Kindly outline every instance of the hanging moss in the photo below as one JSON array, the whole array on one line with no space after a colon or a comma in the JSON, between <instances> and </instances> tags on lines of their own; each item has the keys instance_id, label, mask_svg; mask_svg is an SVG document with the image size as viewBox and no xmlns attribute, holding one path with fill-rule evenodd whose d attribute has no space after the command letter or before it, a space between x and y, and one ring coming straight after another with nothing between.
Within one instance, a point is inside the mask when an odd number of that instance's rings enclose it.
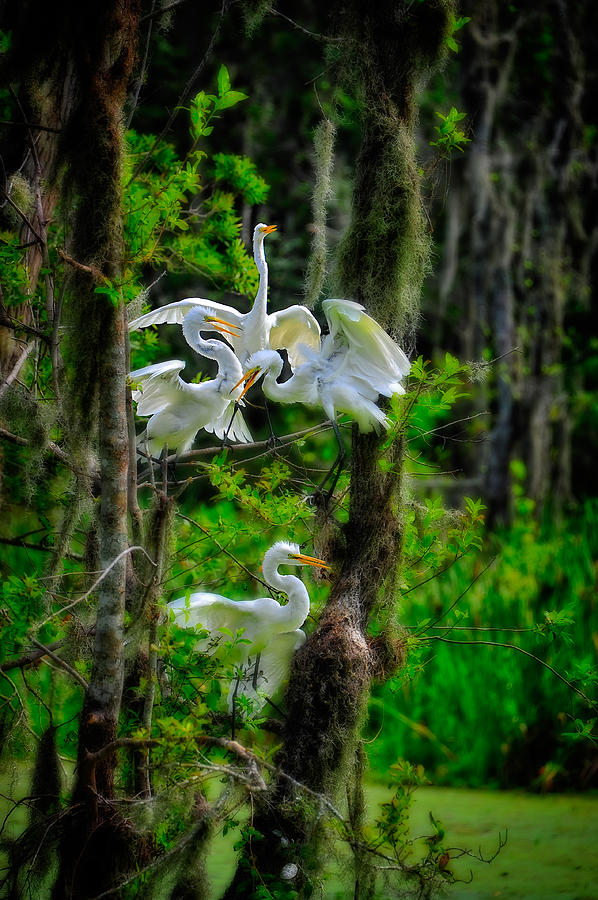
<instances>
[{"instance_id":1,"label":"hanging moss","mask_svg":"<svg viewBox=\"0 0 598 900\"><path fill-rule=\"evenodd\" d=\"M264 19L274 4L269 0L243 0L242 7L242 11L245 27L245 34L251 38L260 27Z\"/></svg>"},{"instance_id":2,"label":"hanging moss","mask_svg":"<svg viewBox=\"0 0 598 900\"><path fill-rule=\"evenodd\" d=\"M396 338L406 345L412 344L419 309L419 295L428 264L430 245L422 203L413 129L416 117L415 90L426 71L442 55L454 8L452 0L436 0L407 4L386 0L376 5L376 15L368 14L368 4L355 0L338 17L344 39L339 60L343 82L356 94L362 105L363 133L360 154L357 162L352 221L339 250L337 274L341 291L363 303L371 314Z\"/></svg>"},{"instance_id":3,"label":"hanging moss","mask_svg":"<svg viewBox=\"0 0 598 900\"><path fill-rule=\"evenodd\" d=\"M326 230L327 208L332 192L331 180L333 165L336 128L330 120L324 119L317 127L314 134L314 162L315 182L312 196L313 228L312 246L305 277L305 305L313 309L322 293L327 269L327 253Z\"/></svg>"}]
</instances>

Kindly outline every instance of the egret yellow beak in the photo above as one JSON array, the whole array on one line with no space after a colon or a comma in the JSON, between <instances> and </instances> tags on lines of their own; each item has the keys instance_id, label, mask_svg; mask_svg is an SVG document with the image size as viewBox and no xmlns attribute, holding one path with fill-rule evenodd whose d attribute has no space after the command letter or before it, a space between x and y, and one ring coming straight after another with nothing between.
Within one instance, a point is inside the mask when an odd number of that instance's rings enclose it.
<instances>
[{"instance_id":1,"label":"egret yellow beak","mask_svg":"<svg viewBox=\"0 0 598 900\"><path fill-rule=\"evenodd\" d=\"M241 334L241 328L236 324L211 316L206 316L205 321L216 325L216 330L221 333L228 334L237 337ZM227 326L225 328L221 326Z\"/></svg>"},{"instance_id":2,"label":"egret yellow beak","mask_svg":"<svg viewBox=\"0 0 598 900\"><path fill-rule=\"evenodd\" d=\"M260 375L262 370L257 365L256 367L247 371L232 388L230 392L231 394L245 381L245 386L239 398L239 401L243 397L252 386Z\"/></svg>"},{"instance_id":3,"label":"egret yellow beak","mask_svg":"<svg viewBox=\"0 0 598 900\"><path fill-rule=\"evenodd\" d=\"M272 233L276 231L278 227L277 225L268 225L263 228L263 232L264 234L268 234Z\"/></svg>"},{"instance_id":4,"label":"egret yellow beak","mask_svg":"<svg viewBox=\"0 0 598 900\"><path fill-rule=\"evenodd\" d=\"M318 558L313 557L302 554L290 554L290 558L294 559L303 564L314 566L329 570L331 567L327 565L324 561Z\"/></svg>"}]
</instances>

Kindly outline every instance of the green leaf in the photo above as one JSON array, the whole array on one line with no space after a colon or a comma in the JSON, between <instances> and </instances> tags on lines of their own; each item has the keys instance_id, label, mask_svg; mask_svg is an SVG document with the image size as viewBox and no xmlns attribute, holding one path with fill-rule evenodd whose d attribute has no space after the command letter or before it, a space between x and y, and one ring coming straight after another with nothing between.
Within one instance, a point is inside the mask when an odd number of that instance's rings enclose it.
<instances>
[{"instance_id":1,"label":"green leaf","mask_svg":"<svg viewBox=\"0 0 598 900\"><path fill-rule=\"evenodd\" d=\"M221 65L217 77L218 93L221 98L230 90L230 85L231 85L229 73L227 68L225 65Z\"/></svg>"},{"instance_id":2,"label":"green leaf","mask_svg":"<svg viewBox=\"0 0 598 900\"><path fill-rule=\"evenodd\" d=\"M230 90L224 96L220 98L217 105L219 109L224 109L229 108L248 98L248 95L244 94L243 92Z\"/></svg>"}]
</instances>

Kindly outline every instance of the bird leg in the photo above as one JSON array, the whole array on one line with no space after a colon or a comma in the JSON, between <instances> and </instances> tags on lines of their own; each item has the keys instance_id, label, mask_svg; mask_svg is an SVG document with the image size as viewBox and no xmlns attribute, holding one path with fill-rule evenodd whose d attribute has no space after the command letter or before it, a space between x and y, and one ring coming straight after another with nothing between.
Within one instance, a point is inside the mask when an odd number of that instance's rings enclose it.
<instances>
[{"instance_id":1,"label":"bird leg","mask_svg":"<svg viewBox=\"0 0 598 900\"><path fill-rule=\"evenodd\" d=\"M252 678L252 685L255 691L257 689L257 684L259 673L259 668L261 653L258 653L257 655Z\"/></svg>"},{"instance_id":2,"label":"bird leg","mask_svg":"<svg viewBox=\"0 0 598 900\"><path fill-rule=\"evenodd\" d=\"M274 710L275 710L280 714L282 718L286 720L287 718L286 714L282 711L278 705L274 703L274 701L268 696L266 696L266 702L272 706Z\"/></svg>"},{"instance_id":3,"label":"bird leg","mask_svg":"<svg viewBox=\"0 0 598 900\"><path fill-rule=\"evenodd\" d=\"M233 423L235 417L240 407L239 401L235 401L234 405L234 409L229 423L224 434L221 445L221 449L224 449L228 444L228 436Z\"/></svg>"},{"instance_id":4,"label":"bird leg","mask_svg":"<svg viewBox=\"0 0 598 900\"><path fill-rule=\"evenodd\" d=\"M238 669L235 684L235 686L232 697L232 715L231 736L231 740L235 740L236 707L236 699L239 687L241 675L240 671Z\"/></svg>"},{"instance_id":5,"label":"bird leg","mask_svg":"<svg viewBox=\"0 0 598 900\"><path fill-rule=\"evenodd\" d=\"M267 443L267 449L276 453L277 444L282 446L282 442L277 437L274 432L272 424L268 404L267 399L264 395L264 407L265 411L270 434Z\"/></svg>"},{"instance_id":6,"label":"bird leg","mask_svg":"<svg viewBox=\"0 0 598 900\"><path fill-rule=\"evenodd\" d=\"M307 500L311 505L316 505L320 496L324 494L324 506L327 506L334 492L339 477L342 471L344 462L347 455L337 423L333 418L331 422L337 440L339 451L336 459L314 492L308 496ZM324 492L324 486L332 477L332 483L328 489Z\"/></svg>"}]
</instances>

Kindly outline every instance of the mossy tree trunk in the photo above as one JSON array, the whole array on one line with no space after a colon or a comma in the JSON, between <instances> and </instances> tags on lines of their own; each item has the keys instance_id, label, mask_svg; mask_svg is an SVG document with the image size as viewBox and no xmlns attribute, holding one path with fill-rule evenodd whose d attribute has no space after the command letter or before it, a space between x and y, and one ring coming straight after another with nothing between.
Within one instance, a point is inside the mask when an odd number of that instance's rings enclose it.
<instances>
[{"instance_id":1,"label":"mossy tree trunk","mask_svg":"<svg viewBox=\"0 0 598 900\"><path fill-rule=\"evenodd\" d=\"M386 452L385 466L381 467L382 439L374 434L360 434L353 425L352 441L350 511L348 523L334 535L326 551L335 564L335 577L328 603L316 630L295 657L286 699L288 708L283 745L276 762L281 773L258 808L251 824L264 838L249 840L225 899L259 897L263 888L294 887L307 897L322 866L324 849L321 803L299 790L293 780L334 800L342 781L360 776L361 768L354 765L371 678L398 669L402 660L402 647L389 630L386 639L375 643L368 640L367 627L373 612L394 607L394 585L401 558L401 515L402 443L399 439ZM428 248L420 195L414 140L416 82L441 53L452 5L446 2L365 4L355 0L338 10L339 33L343 40L342 71L363 101L363 137L356 168L352 221L340 250L338 278L343 294L362 302L370 313L400 340L412 339Z\"/></svg>"},{"instance_id":2,"label":"mossy tree trunk","mask_svg":"<svg viewBox=\"0 0 598 900\"><path fill-rule=\"evenodd\" d=\"M130 861L130 828L116 814L110 803L114 790L114 756L105 755L97 765L89 757L116 737L122 693L124 666L123 642L127 559L114 562L127 548L127 478L128 456L125 384L127 331L123 305L116 292L110 296L95 291L100 284L118 284L122 271L121 155L123 106L134 60L139 11L137 0L112 0L106 3L72 10L72 57L79 90L79 106L73 121L68 155L70 184L77 200L68 252L74 269L69 294L71 335L67 360L72 381L70 414L73 430L69 440L74 453L85 454L88 444L97 445L101 488L99 518L100 566L107 573L99 585L92 672L79 721L78 768L72 808L60 849L60 869L54 891L54 897L91 897L110 887L119 871Z\"/></svg>"}]
</instances>

